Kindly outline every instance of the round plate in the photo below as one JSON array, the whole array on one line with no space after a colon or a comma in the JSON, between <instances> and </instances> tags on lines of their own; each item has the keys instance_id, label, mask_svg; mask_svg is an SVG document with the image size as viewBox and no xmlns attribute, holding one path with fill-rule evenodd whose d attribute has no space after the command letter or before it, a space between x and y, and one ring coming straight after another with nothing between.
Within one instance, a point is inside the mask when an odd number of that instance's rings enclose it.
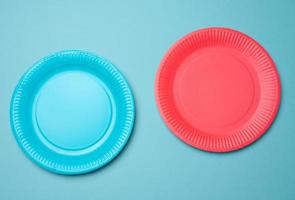
<instances>
[{"instance_id":1,"label":"round plate","mask_svg":"<svg viewBox=\"0 0 295 200\"><path fill-rule=\"evenodd\" d=\"M114 158L122 149L125 145L131 133L134 121L135 109L133 97L130 89L125 79L115 66L108 61L102 58L87 52L75 50L69 50L56 53L41 60L32 66L32 67L20 80L14 92L11 102L11 123L14 134L19 145L30 159L42 167L53 172L63 174L79 174L89 172L99 168L103 166Z\"/></svg>"},{"instance_id":2,"label":"round plate","mask_svg":"<svg viewBox=\"0 0 295 200\"><path fill-rule=\"evenodd\" d=\"M243 148L258 139L270 126L278 110L280 98L280 88L279 77L274 63L264 48L251 38L243 33L228 28L208 28L193 32L181 39L167 52L160 65L157 76L155 89L157 104L164 120L174 134L186 143L203 150L215 152L226 152Z\"/></svg>"}]
</instances>

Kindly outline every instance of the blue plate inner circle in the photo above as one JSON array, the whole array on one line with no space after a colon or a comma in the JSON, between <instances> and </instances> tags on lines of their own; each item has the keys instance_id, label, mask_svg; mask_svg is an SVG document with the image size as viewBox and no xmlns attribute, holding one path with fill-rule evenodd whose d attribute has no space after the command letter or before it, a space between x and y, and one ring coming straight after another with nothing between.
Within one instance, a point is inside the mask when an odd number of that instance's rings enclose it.
<instances>
[{"instance_id":1,"label":"blue plate inner circle","mask_svg":"<svg viewBox=\"0 0 295 200\"><path fill-rule=\"evenodd\" d=\"M112 114L111 107L111 102L107 92L102 83L95 77L88 73L77 71L69 71L55 75L42 86L36 99L34 112L37 125L43 137L53 144L61 148L72 150L78 150L89 147L98 141L105 133L109 126Z\"/></svg>"}]
</instances>

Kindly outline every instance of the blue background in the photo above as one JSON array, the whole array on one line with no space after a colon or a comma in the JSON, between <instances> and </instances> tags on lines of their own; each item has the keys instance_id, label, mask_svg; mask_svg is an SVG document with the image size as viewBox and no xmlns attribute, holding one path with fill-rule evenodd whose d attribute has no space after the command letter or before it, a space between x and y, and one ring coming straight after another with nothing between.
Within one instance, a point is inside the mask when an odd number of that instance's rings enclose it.
<instances>
[{"instance_id":1,"label":"blue background","mask_svg":"<svg viewBox=\"0 0 295 200\"><path fill-rule=\"evenodd\" d=\"M238 1L234 0L212 1L207 0L149 1L96 1L86 0L82 1L64 0L30 1L0 0L0 152L0 199L6 200L17 199L33 200L38 199L46 200L53 199L131 199L241 199L295 199L295 155L295 130L294 125L295 99L295 39L295 1L291 0L256 0ZM264 137L252 145L240 151L224 154L207 153L190 147L179 140L166 128L159 115L154 101L154 81L159 62L169 47L182 36L194 30L210 26L224 26L242 31L259 41L270 53L277 65L282 84L282 100L279 114L274 124ZM12 92L20 77L34 62L46 55L65 49L78 49L87 50L107 58L117 65L129 81L135 95L137 107L137 116L135 128L129 143L119 157L103 169L87 175L70 177L53 174L39 168L30 161L16 144L9 125L9 105Z\"/></svg>"}]
</instances>

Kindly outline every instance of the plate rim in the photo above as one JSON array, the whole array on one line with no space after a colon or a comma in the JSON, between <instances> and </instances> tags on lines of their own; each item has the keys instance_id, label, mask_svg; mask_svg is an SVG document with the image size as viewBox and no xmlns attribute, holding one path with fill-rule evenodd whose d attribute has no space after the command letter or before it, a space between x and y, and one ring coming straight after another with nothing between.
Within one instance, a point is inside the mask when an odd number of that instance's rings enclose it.
<instances>
[{"instance_id":1,"label":"plate rim","mask_svg":"<svg viewBox=\"0 0 295 200\"><path fill-rule=\"evenodd\" d=\"M18 145L29 159L38 166L50 172L63 175L75 175L89 173L105 166L118 156L118 155L124 148L128 142L133 130L135 121L135 100L131 88L126 79L116 66L106 59L90 52L83 50L63 50L48 55L40 59L29 67L24 73L18 81L12 94L10 102L9 115L12 132ZM21 100L22 93L26 91L22 89L30 80L30 75L37 73L38 70L43 68L46 63L52 59L65 56L65 55L76 56L84 56L93 60L104 67L107 72L112 76L116 78L117 83L121 88L121 92L124 97L126 108L126 114L124 117L124 125L114 145L102 156L95 159L96 164L92 164L94 159L92 161L82 165L66 165L46 160L46 156L38 155L38 149L32 149L23 136L27 134L19 127L21 123L18 116L22 112L18 109L18 105Z\"/></svg>"}]
</instances>

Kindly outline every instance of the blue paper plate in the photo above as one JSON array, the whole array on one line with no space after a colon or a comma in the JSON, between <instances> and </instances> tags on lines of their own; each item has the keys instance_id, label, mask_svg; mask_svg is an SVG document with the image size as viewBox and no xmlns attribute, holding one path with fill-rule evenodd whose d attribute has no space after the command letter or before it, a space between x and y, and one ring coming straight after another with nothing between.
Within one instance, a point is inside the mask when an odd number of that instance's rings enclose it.
<instances>
[{"instance_id":1,"label":"blue paper plate","mask_svg":"<svg viewBox=\"0 0 295 200\"><path fill-rule=\"evenodd\" d=\"M131 133L134 121L135 113L135 109L134 100L130 88L122 75L113 64L102 58L87 52L76 50L69 50L56 53L50 56L44 58L32 66L32 68L21 78L14 92L11 102L11 125L16 139L19 145L30 159L40 166L52 172L63 174L78 174L90 172L103 166L112 160L122 149L125 145Z\"/></svg>"}]
</instances>

